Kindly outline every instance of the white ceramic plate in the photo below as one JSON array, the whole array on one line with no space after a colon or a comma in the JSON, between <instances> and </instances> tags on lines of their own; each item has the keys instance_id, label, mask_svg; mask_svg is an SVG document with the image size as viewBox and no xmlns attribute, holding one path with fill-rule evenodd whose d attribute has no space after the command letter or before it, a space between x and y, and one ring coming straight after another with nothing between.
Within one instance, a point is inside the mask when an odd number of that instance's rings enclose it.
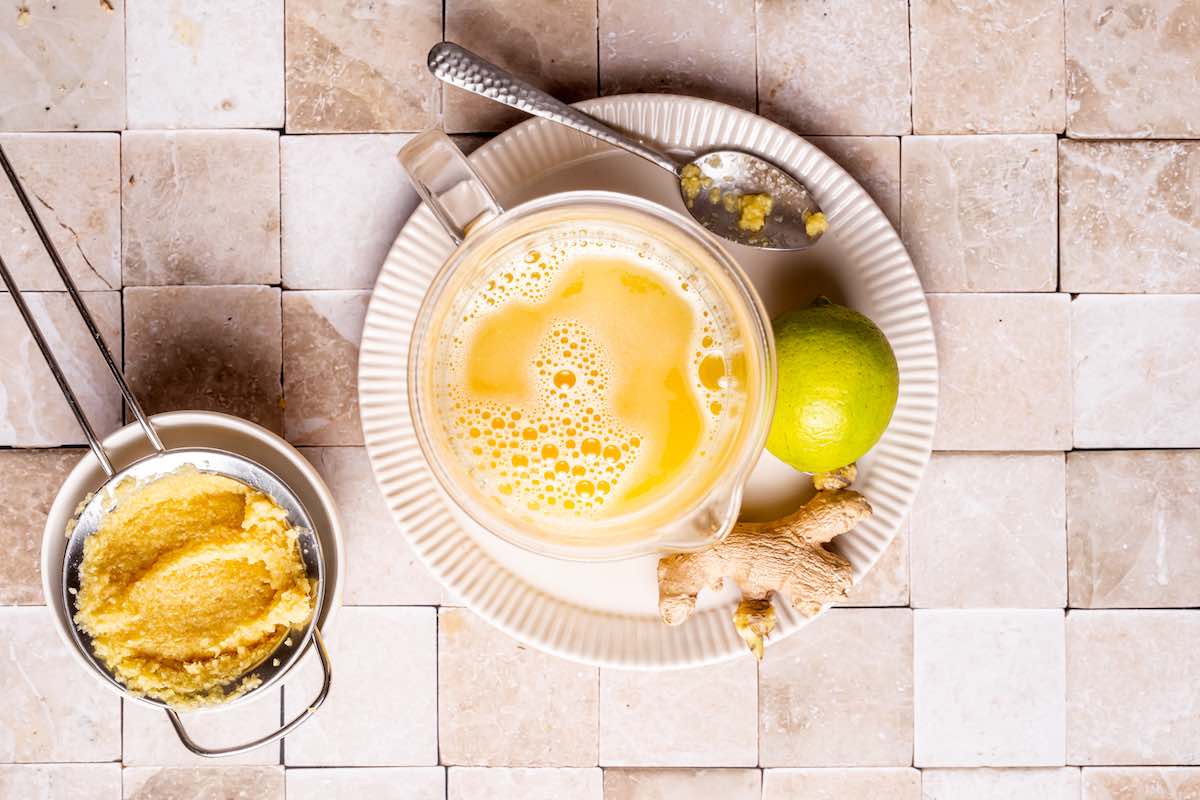
<instances>
[{"instance_id":1,"label":"white ceramic plate","mask_svg":"<svg viewBox=\"0 0 1200 800\"><path fill-rule=\"evenodd\" d=\"M474 525L443 496L431 476L415 439L407 401L405 372L411 328L423 294L453 246L424 205L406 223L384 263L367 313L359 362L359 393L365 440L378 483L395 518L425 564L472 610L523 642L561 656L601 666L650 669L690 666L724 660L747 652L730 621L737 590L702 595L695 615L680 627L666 627L657 616L656 556L606 563L574 563L538 556L508 545ZM675 150L703 150L728 145L754 152L791 171L809 187L829 217L831 229L816 247L801 254L769 253L728 245L754 282L772 316L801 305L822 294L866 313L886 332L900 362L900 400L887 433L860 465L858 488L873 504L875 515L835 542L860 579L878 559L904 520L929 456L936 412L937 371L936 352L928 308L912 263L893 228L865 191L834 162L801 137L750 113L710 101L669 95L630 95L596 99L579 104L586 112ZM577 189L607 189L643 196L684 212L673 177L652 165L552 123L534 118L495 138L472 155L473 164L504 206L549 193ZM747 488L743 518L767 519L793 510L811 491L806 478L764 453ZM775 642L797 631L806 621L779 602Z\"/></svg>"}]
</instances>

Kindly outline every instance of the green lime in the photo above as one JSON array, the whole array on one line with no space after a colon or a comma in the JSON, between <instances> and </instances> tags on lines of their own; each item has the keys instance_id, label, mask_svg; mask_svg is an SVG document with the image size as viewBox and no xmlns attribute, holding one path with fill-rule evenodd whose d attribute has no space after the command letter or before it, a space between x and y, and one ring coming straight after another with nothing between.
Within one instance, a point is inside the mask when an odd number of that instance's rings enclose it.
<instances>
[{"instance_id":1,"label":"green lime","mask_svg":"<svg viewBox=\"0 0 1200 800\"><path fill-rule=\"evenodd\" d=\"M773 321L778 361L778 396L766 449L799 471L825 472L850 464L865 454L882 436L892 416L898 396L899 374L895 356L884 334L868 317L820 297L810 306L781 315Z\"/></svg>"}]
</instances>

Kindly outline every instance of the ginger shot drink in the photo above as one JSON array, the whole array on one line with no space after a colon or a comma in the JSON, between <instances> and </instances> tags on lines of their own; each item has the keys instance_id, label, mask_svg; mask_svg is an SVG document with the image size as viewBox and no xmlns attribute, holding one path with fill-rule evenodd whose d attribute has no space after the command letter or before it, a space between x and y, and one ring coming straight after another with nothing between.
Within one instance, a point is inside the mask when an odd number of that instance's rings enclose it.
<instances>
[{"instance_id":1,"label":"ginger shot drink","mask_svg":"<svg viewBox=\"0 0 1200 800\"><path fill-rule=\"evenodd\" d=\"M652 537L703 505L734 470L752 417L764 404L761 352L746 352L755 335L754 318L727 301L728 285L683 249L624 228L610 217L599 224L557 224L484 257L442 321L430 375L435 437L456 464L454 480L468 483L472 493L528 538L609 547Z\"/></svg>"}]
</instances>

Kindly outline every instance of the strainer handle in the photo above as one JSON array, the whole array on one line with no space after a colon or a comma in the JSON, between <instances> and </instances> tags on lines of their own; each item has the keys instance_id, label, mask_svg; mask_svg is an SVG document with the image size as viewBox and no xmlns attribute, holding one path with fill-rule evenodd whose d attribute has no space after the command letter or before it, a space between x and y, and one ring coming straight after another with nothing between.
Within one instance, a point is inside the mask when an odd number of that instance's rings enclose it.
<instances>
[{"instance_id":1,"label":"strainer handle","mask_svg":"<svg viewBox=\"0 0 1200 800\"><path fill-rule=\"evenodd\" d=\"M182 744L195 755L212 758L237 755L277 741L294 731L313 716L326 699L331 686L332 672L330 659L319 629L313 628L313 639L320 658L323 671L323 682L317 697L296 717L271 733L247 743L225 747L207 748L195 742L186 731L178 714L172 709L168 708L166 712Z\"/></svg>"}]
</instances>

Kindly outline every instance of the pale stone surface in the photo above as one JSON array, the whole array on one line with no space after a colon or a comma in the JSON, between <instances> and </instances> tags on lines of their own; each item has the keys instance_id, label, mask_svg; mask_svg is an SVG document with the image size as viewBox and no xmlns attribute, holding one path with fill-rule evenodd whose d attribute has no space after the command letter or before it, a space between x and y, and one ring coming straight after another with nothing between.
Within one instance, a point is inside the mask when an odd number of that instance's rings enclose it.
<instances>
[{"instance_id":1,"label":"pale stone surface","mask_svg":"<svg viewBox=\"0 0 1200 800\"><path fill-rule=\"evenodd\" d=\"M330 635L330 656L336 675L328 698L317 715L284 740L285 763L289 766L422 766L438 764L436 611L425 608L345 607L339 611ZM321 669L314 653L309 653L284 685L285 716L289 719L299 713L320 689Z\"/></svg>"},{"instance_id":2,"label":"pale stone surface","mask_svg":"<svg viewBox=\"0 0 1200 800\"><path fill-rule=\"evenodd\" d=\"M801 133L846 134L900 134L911 132L908 6L904 0L849 0L835 4L793 2L789 0L759 0L757 4L759 113Z\"/></svg>"},{"instance_id":3,"label":"pale stone surface","mask_svg":"<svg viewBox=\"0 0 1200 800\"><path fill-rule=\"evenodd\" d=\"M719 798L723 800L761 800L762 782L761 772L754 769L605 769L603 778L604 800L682 800L686 798Z\"/></svg>"},{"instance_id":4,"label":"pale stone surface","mask_svg":"<svg viewBox=\"0 0 1200 800\"><path fill-rule=\"evenodd\" d=\"M1064 32L1062 0L1011 0L1002 4L984 0L913 0L911 11L912 40L913 128L918 133L1006 132L1061 132L1065 126L1065 103Z\"/></svg>"},{"instance_id":5,"label":"pale stone surface","mask_svg":"<svg viewBox=\"0 0 1200 800\"><path fill-rule=\"evenodd\" d=\"M1072 446L1070 344L1071 340L1070 299L1067 294L932 294L928 297L939 354L939 410L933 448L941 450L1066 450Z\"/></svg>"},{"instance_id":6,"label":"pale stone surface","mask_svg":"<svg viewBox=\"0 0 1200 800\"><path fill-rule=\"evenodd\" d=\"M772 645L760 667L760 763L764 766L899 766L911 764L913 726L912 641L912 612L907 609L831 609L807 625L801 633Z\"/></svg>"},{"instance_id":7,"label":"pale stone surface","mask_svg":"<svg viewBox=\"0 0 1200 800\"><path fill-rule=\"evenodd\" d=\"M922 771L922 800L1037 800L1080 800L1080 772L1079 768L1009 769L982 769L929 769Z\"/></svg>"},{"instance_id":8,"label":"pale stone surface","mask_svg":"<svg viewBox=\"0 0 1200 800\"><path fill-rule=\"evenodd\" d=\"M1060 144L1061 280L1064 292L1200 292L1200 142L1078 142L1065 140Z\"/></svg>"},{"instance_id":9,"label":"pale stone surface","mask_svg":"<svg viewBox=\"0 0 1200 800\"><path fill-rule=\"evenodd\" d=\"M1180 767L1146 767L1140 768L1103 767L1083 769L1082 800L1188 800L1200 796L1200 769Z\"/></svg>"},{"instance_id":10,"label":"pale stone surface","mask_svg":"<svg viewBox=\"0 0 1200 800\"><path fill-rule=\"evenodd\" d=\"M122 762L127 766L212 766L212 759L194 755L182 745L162 709L148 707L132 701L125 701L122 716ZM241 705L213 714L201 712L180 715L189 735L206 747L222 747L241 743L269 733L279 727L282 707L281 691L276 688ZM238 755L221 757L220 764L276 765L280 763L280 745L275 743Z\"/></svg>"},{"instance_id":11,"label":"pale stone surface","mask_svg":"<svg viewBox=\"0 0 1200 800\"><path fill-rule=\"evenodd\" d=\"M193 128L282 127L284 118L284 66L283 3L279 0L207 0L203 3L135 2L129 6L125 19L127 42L126 75L128 90L128 123L130 128Z\"/></svg>"},{"instance_id":12,"label":"pale stone surface","mask_svg":"<svg viewBox=\"0 0 1200 800\"><path fill-rule=\"evenodd\" d=\"M758 675L757 662L748 654L727 663L694 669L663 671L600 670L600 724L599 747L600 763L606 766L755 766L758 762Z\"/></svg>"},{"instance_id":13,"label":"pale stone surface","mask_svg":"<svg viewBox=\"0 0 1200 800\"><path fill-rule=\"evenodd\" d=\"M870 136L808 136L810 142L839 163L870 195L895 227L899 230L901 211L901 139L896 137Z\"/></svg>"},{"instance_id":14,"label":"pale stone surface","mask_svg":"<svg viewBox=\"0 0 1200 800\"><path fill-rule=\"evenodd\" d=\"M1057 283L1058 206L1057 191L1057 140L1053 135L1029 135L904 137L902 148L902 235L926 292L1053 291Z\"/></svg>"},{"instance_id":15,"label":"pale stone surface","mask_svg":"<svg viewBox=\"0 0 1200 800\"><path fill-rule=\"evenodd\" d=\"M1065 608L1067 597L1065 466L1063 454L934 454L927 468L911 513L912 535L911 549L912 603L914 607L1012 607Z\"/></svg>"},{"instance_id":16,"label":"pale stone surface","mask_svg":"<svg viewBox=\"0 0 1200 800\"><path fill-rule=\"evenodd\" d=\"M278 433L282 427L280 290L264 286L193 286L185 287L133 287L125 290L126 377L147 413L187 409L219 411L247 418Z\"/></svg>"},{"instance_id":17,"label":"pale stone surface","mask_svg":"<svg viewBox=\"0 0 1200 800\"><path fill-rule=\"evenodd\" d=\"M518 798L525 800L602 800L603 788L602 771L597 768L497 768L453 767L448 770L448 789L445 800L494 800L500 798Z\"/></svg>"},{"instance_id":18,"label":"pale stone surface","mask_svg":"<svg viewBox=\"0 0 1200 800\"><path fill-rule=\"evenodd\" d=\"M1200 447L1200 371L1194 367L1200 362L1200 296L1119 296L1081 295L1072 304L1072 332L1074 376L1074 439L1077 447Z\"/></svg>"},{"instance_id":19,"label":"pale stone surface","mask_svg":"<svg viewBox=\"0 0 1200 800\"><path fill-rule=\"evenodd\" d=\"M1057 766L1066 763L1064 742L1066 681L1063 612L1055 610L924 610L915 612L914 638L916 715L914 763L918 766Z\"/></svg>"},{"instance_id":20,"label":"pale stone surface","mask_svg":"<svg viewBox=\"0 0 1200 800\"><path fill-rule=\"evenodd\" d=\"M311 136L285 136L281 138L282 198L282 280L289 289L371 289L391 245L420 200L395 156L411 135L319 135Z\"/></svg>"},{"instance_id":21,"label":"pale stone surface","mask_svg":"<svg viewBox=\"0 0 1200 800\"><path fill-rule=\"evenodd\" d=\"M58 0L9 4L0 15L0 56L5 78L0 84L0 130L121 130L125 125L125 7L123 0L109 0L110 10L94 0Z\"/></svg>"},{"instance_id":22,"label":"pale stone surface","mask_svg":"<svg viewBox=\"0 0 1200 800\"><path fill-rule=\"evenodd\" d=\"M874 800L921 800L921 773L912 768L873 768L827 769L769 769L764 772L762 800Z\"/></svg>"},{"instance_id":23,"label":"pale stone surface","mask_svg":"<svg viewBox=\"0 0 1200 800\"><path fill-rule=\"evenodd\" d=\"M1067 127L1069 135L1080 137L1194 137L1200 135L1200 117L1195 113L1200 104L1200 7L1192 0L1066 0Z\"/></svg>"},{"instance_id":24,"label":"pale stone surface","mask_svg":"<svg viewBox=\"0 0 1200 800\"><path fill-rule=\"evenodd\" d=\"M430 48L442 38L442 8L439 0L395 0L346 4L340 0L287 0L286 11L287 131L298 132L411 131L423 129L436 121L439 85L425 67L425 57Z\"/></svg>"},{"instance_id":25,"label":"pale stone surface","mask_svg":"<svg viewBox=\"0 0 1200 800\"><path fill-rule=\"evenodd\" d=\"M85 674L55 632L50 612L44 607L0 607L0 695L5 698L5 709L0 718L0 763L91 761L96 762L118 760L121 754L121 699Z\"/></svg>"},{"instance_id":26,"label":"pale stone surface","mask_svg":"<svg viewBox=\"0 0 1200 800\"><path fill-rule=\"evenodd\" d=\"M363 444L357 397L357 365L358 349L370 294L366 291L301 292L284 292L282 298L284 422L285 437L294 444L317 445L356 445Z\"/></svg>"},{"instance_id":27,"label":"pale stone surface","mask_svg":"<svg viewBox=\"0 0 1200 800\"><path fill-rule=\"evenodd\" d=\"M27 765L0 765L0 797L28 800L120 800L122 788L121 764L49 764Z\"/></svg>"},{"instance_id":28,"label":"pale stone surface","mask_svg":"<svg viewBox=\"0 0 1200 800\"><path fill-rule=\"evenodd\" d=\"M40 574L40 555L43 531L47 513L60 485L82 455L80 450L40 451L15 451L0 451L0 553L5 554L0 560L0 605L33 605L43 603Z\"/></svg>"},{"instance_id":29,"label":"pale stone surface","mask_svg":"<svg viewBox=\"0 0 1200 800\"><path fill-rule=\"evenodd\" d=\"M445 38L474 51L565 102L573 102L594 96L597 88L597 3L593 0L559 0L553 3L533 2L499 2L495 0L446 0ZM484 98L447 86L444 90L443 122L446 130L453 132L500 131L526 118L525 114Z\"/></svg>"},{"instance_id":30,"label":"pale stone surface","mask_svg":"<svg viewBox=\"0 0 1200 800\"><path fill-rule=\"evenodd\" d=\"M10 297L0 292L0 387L0 446L41 447L85 443L84 435ZM67 292L26 292L24 297L98 436L102 437L121 426L121 400L119 391ZM119 360L121 352L121 304L119 292L84 292L83 298L115 358Z\"/></svg>"},{"instance_id":31,"label":"pale stone surface","mask_svg":"<svg viewBox=\"0 0 1200 800\"><path fill-rule=\"evenodd\" d=\"M1157 451L1074 452L1068 455L1068 551L1071 607L1200 607L1200 495L1195 486L1200 472L1200 451Z\"/></svg>"},{"instance_id":32,"label":"pale stone surface","mask_svg":"<svg viewBox=\"0 0 1200 800\"><path fill-rule=\"evenodd\" d=\"M909 520L905 520L877 562L860 582L850 590L846 600L838 604L842 606L908 606L910 593L910 553L911 525Z\"/></svg>"},{"instance_id":33,"label":"pale stone surface","mask_svg":"<svg viewBox=\"0 0 1200 800\"><path fill-rule=\"evenodd\" d=\"M213 131L165 132L133 131L122 135L124 278L125 285L276 283L280 281L280 210L278 133L271 131Z\"/></svg>"},{"instance_id":34,"label":"pale stone surface","mask_svg":"<svg viewBox=\"0 0 1200 800\"><path fill-rule=\"evenodd\" d=\"M647 14L647 5L640 0L599 0L599 74L601 93L608 95L638 92L660 92L697 96L754 110L756 88L754 0L701 0L697 2L657 4L653 14Z\"/></svg>"},{"instance_id":35,"label":"pale stone surface","mask_svg":"<svg viewBox=\"0 0 1200 800\"><path fill-rule=\"evenodd\" d=\"M405 768L337 768L307 769L290 768L286 772L286 795L288 800L328 800L342 798L360 798L364 800L445 800L445 770L440 767L409 767Z\"/></svg>"},{"instance_id":36,"label":"pale stone surface","mask_svg":"<svg viewBox=\"0 0 1200 800\"><path fill-rule=\"evenodd\" d=\"M451 765L504 766L595 766L598 762L598 669L566 661L523 646L464 609L442 608L438 619L438 716L441 763Z\"/></svg>"},{"instance_id":37,"label":"pale stone surface","mask_svg":"<svg viewBox=\"0 0 1200 800\"><path fill-rule=\"evenodd\" d=\"M375 483L366 451L359 447L302 448L302 452L314 465L330 489L345 529L346 572L349 577L344 589L343 602L348 605L434 605L443 601L443 591L440 585L418 560L391 515Z\"/></svg>"},{"instance_id":38,"label":"pale stone surface","mask_svg":"<svg viewBox=\"0 0 1200 800\"><path fill-rule=\"evenodd\" d=\"M0 141L40 219L79 290L119 289L121 285L120 138L114 134L0 134ZM0 230L5 234L4 260L22 290L60 290L65 288L34 228L6 180L0 184Z\"/></svg>"},{"instance_id":39,"label":"pale stone surface","mask_svg":"<svg viewBox=\"0 0 1200 800\"><path fill-rule=\"evenodd\" d=\"M1200 688L1195 679L1200 672L1200 616L1193 611L1070 611L1067 620L1067 757L1070 764L1109 765L1200 764L1200 717L1189 711L1200 704Z\"/></svg>"},{"instance_id":40,"label":"pale stone surface","mask_svg":"<svg viewBox=\"0 0 1200 800\"><path fill-rule=\"evenodd\" d=\"M284 770L278 767L242 766L174 767L131 767L123 770L123 800L242 800L284 800L285 794Z\"/></svg>"}]
</instances>

